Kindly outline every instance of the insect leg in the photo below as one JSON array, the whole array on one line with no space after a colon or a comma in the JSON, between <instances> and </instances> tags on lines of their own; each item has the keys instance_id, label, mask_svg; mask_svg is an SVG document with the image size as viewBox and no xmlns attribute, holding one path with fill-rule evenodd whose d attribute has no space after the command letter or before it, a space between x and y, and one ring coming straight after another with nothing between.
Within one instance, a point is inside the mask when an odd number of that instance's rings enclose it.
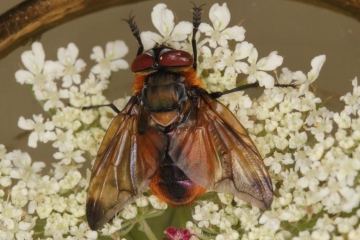
<instances>
[{"instance_id":1,"label":"insect leg","mask_svg":"<svg viewBox=\"0 0 360 240\"><path fill-rule=\"evenodd\" d=\"M109 107L113 109L117 114L120 113L120 110L112 103L108 104L105 104L101 105L91 106L83 107L82 110L87 110L103 107Z\"/></svg>"},{"instance_id":2,"label":"insect leg","mask_svg":"<svg viewBox=\"0 0 360 240\"><path fill-rule=\"evenodd\" d=\"M259 87L259 83L257 82L253 83L240 86L237 87L232 89L221 92L216 92L210 93L210 97L211 96L214 98L218 98L224 95L235 92L240 91L242 91L246 89L255 88ZM275 84L274 87L286 88L288 87L292 88L296 88L298 86L294 84Z\"/></svg>"},{"instance_id":3,"label":"insect leg","mask_svg":"<svg viewBox=\"0 0 360 240\"><path fill-rule=\"evenodd\" d=\"M201 22L201 16L202 8L200 8L206 4L204 4L198 7L193 3L194 6L192 10L193 12L193 33L191 42L193 51L193 56L194 60L193 67L196 71L197 65L197 54L196 41L195 37L198 30L198 28Z\"/></svg>"},{"instance_id":4,"label":"insect leg","mask_svg":"<svg viewBox=\"0 0 360 240\"><path fill-rule=\"evenodd\" d=\"M137 56L141 54L142 53L144 49L143 44L141 40L138 27L135 21L134 20L135 16L132 16L132 12L131 11L128 19L122 19L127 22L130 27L131 30L139 45L138 51L137 52Z\"/></svg>"}]
</instances>

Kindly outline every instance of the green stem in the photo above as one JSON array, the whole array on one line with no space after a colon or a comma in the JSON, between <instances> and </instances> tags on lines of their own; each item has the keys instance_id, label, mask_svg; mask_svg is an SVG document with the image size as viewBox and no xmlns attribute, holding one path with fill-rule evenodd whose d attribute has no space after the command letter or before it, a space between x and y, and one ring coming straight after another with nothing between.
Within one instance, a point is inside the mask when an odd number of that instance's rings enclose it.
<instances>
[{"instance_id":1,"label":"green stem","mask_svg":"<svg viewBox=\"0 0 360 240\"><path fill-rule=\"evenodd\" d=\"M150 240L157 240L156 236L155 235L149 226L144 218L140 218L139 221L139 223L142 227L142 229L148 238Z\"/></svg>"}]
</instances>

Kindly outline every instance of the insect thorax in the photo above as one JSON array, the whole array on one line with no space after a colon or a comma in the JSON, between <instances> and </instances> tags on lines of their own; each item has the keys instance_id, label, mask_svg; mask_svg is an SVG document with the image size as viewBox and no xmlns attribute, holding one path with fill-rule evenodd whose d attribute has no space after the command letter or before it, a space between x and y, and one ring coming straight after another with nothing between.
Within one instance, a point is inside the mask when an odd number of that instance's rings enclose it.
<instances>
[{"instance_id":1,"label":"insect thorax","mask_svg":"<svg viewBox=\"0 0 360 240\"><path fill-rule=\"evenodd\" d=\"M183 104L187 99L186 89L184 84L185 78L184 76L178 73L171 72L163 70L159 70L155 72L150 74L146 77L144 86L142 92L141 100L144 107L150 112L156 113L159 112L166 112L170 111L179 110Z\"/></svg>"}]
</instances>

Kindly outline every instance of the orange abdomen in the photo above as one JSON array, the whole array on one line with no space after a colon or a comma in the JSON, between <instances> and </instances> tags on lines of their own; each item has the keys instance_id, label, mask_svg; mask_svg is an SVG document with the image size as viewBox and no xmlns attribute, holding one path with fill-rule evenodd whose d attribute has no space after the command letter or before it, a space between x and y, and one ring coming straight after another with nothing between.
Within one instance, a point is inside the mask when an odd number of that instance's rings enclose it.
<instances>
[{"instance_id":1,"label":"orange abdomen","mask_svg":"<svg viewBox=\"0 0 360 240\"><path fill-rule=\"evenodd\" d=\"M163 201L167 203L172 206L189 205L200 196L205 193L206 189L198 185L193 182L185 175L183 171L173 164L169 156L167 156L164 163L160 167L157 171L154 177L149 186L153 194Z\"/></svg>"}]
</instances>

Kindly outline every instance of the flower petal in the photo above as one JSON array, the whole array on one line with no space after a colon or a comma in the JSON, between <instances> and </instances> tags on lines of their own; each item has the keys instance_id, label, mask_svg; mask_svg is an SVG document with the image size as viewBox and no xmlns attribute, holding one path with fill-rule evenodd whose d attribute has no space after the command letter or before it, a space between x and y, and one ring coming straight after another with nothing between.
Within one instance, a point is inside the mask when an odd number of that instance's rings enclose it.
<instances>
[{"instance_id":1,"label":"flower petal","mask_svg":"<svg viewBox=\"0 0 360 240\"><path fill-rule=\"evenodd\" d=\"M15 73L15 77L18 83L19 82L21 84L27 83L28 84L32 84L34 79L34 75L30 72L25 70L19 70Z\"/></svg>"},{"instance_id":2,"label":"flower petal","mask_svg":"<svg viewBox=\"0 0 360 240\"><path fill-rule=\"evenodd\" d=\"M269 71L274 70L283 63L283 57L278 55L277 56L277 51L274 51L270 53L268 57L265 57L259 60L257 64L259 70Z\"/></svg>"},{"instance_id":3,"label":"flower petal","mask_svg":"<svg viewBox=\"0 0 360 240\"><path fill-rule=\"evenodd\" d=\"M222 3L224 4L221 6L217 3L215 3L210 9L209 13L209 17L215 29L220 30L220 31L226 28L230 21L230 12L228 8L226 3Z\"/></svg>"},{"instance_id":4,"label":"flower petal","mask_svg":"<svg viewBox=\"0 0 360 240\"><path fill-rule=\"evenodd\" d=\"M199 26L199 31L203 33L205 33L206 36L210 36L211 34L214 30L212 26L206 23L201 23Z\"/></svg>"},{"instance_id":5,"label":"flower petal","mask_svg":"<svg viewBox=\"0 0 360 240\"><path fill-rule=\"evenodd\" d=\"M118 40L114 42L108 42L106 45L106 51L105 55L107 58L114 59L121 58L125 56L128 52L129 50L127 46L124 41Z\"/></svg>"},{"instance_id":6,"label":"flower petal","mask_svg":"<svg viewBox=\"0 0 360 240\"><path fill-rule=\"evenodd\" d=\"M245 58L249 56L253 48L253 44L249 43L245 41L245 42L238 43L236 46L234 53L236 60L240 60Z\"/></svg>"},{"instance_id":7,"label":"flower petal","mask_svg":"<svg viewBox=\"0 0 360 240\"><path fill-rule=\"evenodd\" d=\"M27 69L34 74L41 73L45 60L45 54L41 43L37 42L32 43L32 50L26 51L21 55L22 62Z\"/></svg>"},{"instance_id":8,"label":"flower petal","mask_svg":"<svg viewBox=\"0 0 360 240\"><path fill-rule=\"evenodd\" d=\"M152 48L156 45L155 44L162 42L163 37L160 35L156 33L149 31L145 31L140 34L141 40L144 46L144 50L147 50Z\"/></svg>"},{"instance_id":9,"label":"flower petal","mask_svg":"<svg viewBox=\"0 0 360 240\"><path fill-rule=\"evenodd\" d=\"M264 86L266 88L270 88L274 87L274 78L270 75L267 73L262 71L258 71L257 73L256 71L256 77L258 80L260 86Z\"/></svg>"},{"instance_id":10,"label":"flower petal","mask_svg":"<svg viewBox=\"0 0 360 240\"><path fill-rule=\"evenodd\" d=\"M34 124L35 124L33 120L29 119L25 119L24 117L20 117L18 121L18 125L21 129L28 130L32 130L34 126Z\"/></svg>"},{"instance_id":11,"label":"flower petal","mask_svg":"<svg viewBox=\"0 0 360 240\"><path fill-rule=\"evenodd\" d=\"M35 58L35 62L34 62L39 69L41 69L43 67L45 60L45 53L42 44L39 42L34 42L32 45L32 50L34 54Z\"/></svg>"},{"instance_id":12,"label":"flower petal","mask_svg":"<svg viewBox=\"0 0 360 240\"><path fill-rule=\"evenodd\" d=\"M312 59L311 63L312 69L308 72L307 77L308 75L308 81L309 79L310 83L314 81L318 78L319 74L320 71L323 65L326 60L326 55L319 55Z\"/></svg>"},{"instance_id":13,"label":"flower petal","mask_svg":"<svg viewBox=\"0 0 360 240\"><path fill-rule=\"evenodd\" d=\"M236 41L243 41L245 37L245 34L246 30L241 26L235 26L228 28L223 31L222 30L222 35L227 36L225 37L229 40L233 40L232 39Z\"/></svg>"},{"instance_id":14,"label":"flower petal","mask_svg":"<svg viewBox=\"0 0 360 240\"><path fill-rule=\"evenodd\" d=\"M111 72L112 71L118 71L120 69L125 69L129 68L129 64L125 60L121 59L117 59L117 60L112 61L110 65Z\"/></svg>"},{"instance_id":15,"label":"flower petal","mask_svg":"<svg viewBox=\"0 0 360 240\"><path fill-rule=\"evenodd\" d=\"M243 62L235 62L234 67L236 71L236 72L240 73L243 72L244 69L246 71L248 68L248 64L247 64Z\"/></svg>"},{"instance_id":16,"label":"flower petal","mask_svg":"<svg viewBox=\"0 0 360 240\"><path fill-rule=\"evenodd\" d=\"M36 132L32 132L29 136L28 141L28 146L34 148L38 147L37 146L38 138L38 134Z\"/></svg>"},{"instance_id":17,"label":"flower petal","mask_svg":"<svg viewBox=\"0 0 360 240\"><path fill-rule=\"evenodd\" d=\"M251 64L255 65L257 61L258 57L258 53L256 48L253 48L250 53L249 57L248 58L248 62Z\"/></svg>"},{"instance_id":18,"label":"flower petal","mask_svg":"<svg viewBox=\"0 0 360 240\"><path fill-rule=\"evenodd\" d=\"M79 49L77 47L74 43L69 43L67 47L68 48L59 48L57 54L58 60L64 65L73 65L79 53Z\"/></svg>"},{"instance_id":19,"label":"flower petal","mask_svg":"<svg viewBox=\"0 0 360 240\"><path fill-rule=\"evenodd\" d=\"M296 71L293 76L293 79L299 81L301 83L305 82L307 79L306 75L301 71Z\"/></svg>"},{"instance_id":20,"label":"flower petal","mask_svg":"<svg viewBox=\"0 0 360 240\"><path fill-rule=\"evenodd\" d=\"M162 3L155 5L151 14L152 21L155 27L160 33L163 36L170 36L175 24L174 21L174 16L171 10L167 9L167 5Z\"/></svg>"},{"instance_id":21,"label":"flower petal","mask_svg":"<svg viewBox=\"0 0 360 240\"><path fill-rule=\"evenodd\" d=\"M93 52L90 56L90 58L96 61L98 61L103 58L104 58L104 53L102 48L98 46L96 46L93 48Z\"/></svg>"},{"instance_id":22,"label":"flower petal","mask_svg":"<svg viewBox=\"0 0 360 240\"><path fill-rule=\"evenodd\" d=\"M175 26L171 35L173 41L182 41L186 39L187 39L188 35L190 35L193 29L193 27L192 23L185 21L181 21Z\"/></svg>"}]
</instances>

